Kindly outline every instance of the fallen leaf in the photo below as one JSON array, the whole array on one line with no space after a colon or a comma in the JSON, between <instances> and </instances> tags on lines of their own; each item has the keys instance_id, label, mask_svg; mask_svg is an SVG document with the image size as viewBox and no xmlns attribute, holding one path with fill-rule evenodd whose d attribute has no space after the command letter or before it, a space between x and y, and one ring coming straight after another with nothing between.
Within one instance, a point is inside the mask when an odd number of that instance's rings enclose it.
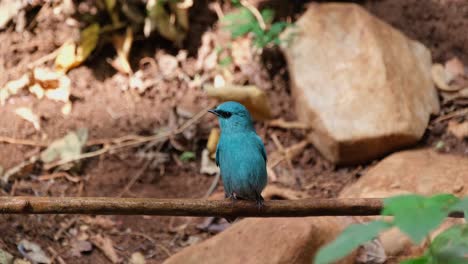
<instances>
[{"instance_id":1,"label":"fallen leaf","mask_svg":"<svg viewBox=\"0 0 468 264\"><path fill-rule=\"evenodd\" d=\"M42 68L38 67L33 70L33 82L38 84L44 89L54 89L58 88L60 83L60 79L63 75L63 74L46 68Z\"/></svg>"},{"instance_id":2,"label":"fallen leaf","mask_svg":"<svg viewBox=\"0 0 468 264\"><path fill-rule=\"evenodd\" d=\"M40 117L33 113L31 109L26 107L21 107L16 109L15 108L15 113L19 116L23 118L25 120L33 124L34 128L39 131L41 127L40 124Z\"/></svg>"},{"instance_id":3,"label":"fallen leaf","mask_svg":"<svg viewBox=\"0 0 468 264\"><path fill-rule=\"evenodd\" d=\"M13 263L13 256L8 252L0 248L0 264L9 264Z\"/></svg>"},{"instance_id":4,"label":"fallen leaf","mask_svg":"<svg viewBox=\"0 0 468 264\"><path fill-rule=\"evenodd\" d=\"M59 71L64 72L64 73L73 68L77 66L81 63L77 58L76 53L76 44L72 41L66 41L59 49L59 51L57 56L55 60L55 68Z\"/></svg>"},{"instance_id":5,"label":"fallen leaf","mask_svg":"<svg viewBox=\"0 0 468 264\"><path fill-rule=\"evenodd\" d=\"M286 129L309 129L310 127L311 126L304 123L305 122L297 121L285 121L285 120L281 118L279 119L272 120L267 124L271 127L274 127Z\"/></svg>"},{"instance_id":6,"label":"fallen leaf","mask_svg":"<svg viewBox=\"0 0 468 264\"><path fill-rule=\"evenodd\" d=\"M9 0L4 0L0 1L0 29L6 28L5 27L11 19L18 15L18 14L26 5L27 1Z\"/></svg>"},{"instance_id":7,"label":"fallen leaf","mask_svg":"<svg viewBox=\"0 0 468 264\"><path fill-rule=\"evenodd\" d=\"M87 129L79 129L76 131L70 132L65 136L51 143L49 147L40 154L40 158L44 163L49 163L58 159L63 162L77 158L81 153L83 147L87 139L88 134Z\"/></svg>"},{"instance_id":8,"label":"fallen leaf","mask_svg":"<svg viewBox=\"0 0 468 264\"><path fill-rule=\"evenodd\" d=\"M465 68L463 64L457 57L453 57L453 58L445 62L445 72L448 80L450 81L461 75L465 75Z\"/></svg>"},{"instance_id":9,"label":"fallen leaf","mask_svg":"<svg viewBox=\"0 0 468 264\"><path fill-rule=\"evenodd\" d=\"M215 154L216 150L220 135L220 130L217 128L212 128L209 135L207 142L206 148L208 149L210 155L211 155Z\"/></svg>"},{"instance_id":10,"label":"fallen leaf","mask_svg":"<svg viewBox=\"0 0 468 264\"><path fill-rule=\"evenodd\" d=\"M45 95L45 92L41 85L40 86L37 82L29 87L29 92L30 92L35 95L38 99L42 99Z\"/></svg>"},{"instance_id":11,"label":"fallen leaf","mask_svg":"<svg viewBox=\"0 0 468 264\"><path fill-rule=\"evenodd\" d=\"M31 81L30 76L29 74L24 74L23 76L18 79L10 81L2 88L0 90L0 101L1 105L4 105L6 101L11 95L15 95L16 94L20 91L25 88L29 85Z\"/></svg>"},{"instance_id":12,"label":"fallen leaf","mask_svg":"<svg viewBox=\"0 0 468 264\"><path fill-rule=\"evenodd\" d=\"M70 252L71 256L75 257L79 257L83 254L81 253L86 253L91 252L93 248L92 244L88 241L80 240L73 240L70 245L71 247Z\"/></svg>"},{"instance_id":13,"label":"fallen leaf","mask_svg":"<svg viewBox=\"0 0 468 264\"><path fill-rule=\"evenodd\" d=\"M108 217L100 216L93 217L87 216L86 217L82 217L83 222L84 222L90 225L98 227L104 229L109 230L115 227L116 225L116 223Z\"/></svg>"},{"instance_id":14,"label":"fallen leaf","mask_svg":"<svg viewBox=\"0 0 468 264\"><path fill-rule=\"evenodd\" d=\"M462 89L455 92L448 92L442 91L441 94L445 102L453 101L459 99L464 98L468 98L468 87L463 89Z\"/></svg>"},{"instance_id":15,"label":"fallen leaf","mask_svg":"<svg viewBox=\"0 0 468 264\"><path fill-rule=\"evenodd\" d=\"M169 10L166 9L164 1L149 0L146 7L148 15L145 19L144 28L143 30L146 37L150 35L152 31L157 30L161 36L174 42L178 46L180 46L185 38L187 30L183 28L188 28L188 12L184 11L185 7L176 5L169 5Z\"/></svg>"},{"instance_id":16,"label":"fallen leaf","mask_svg":"<svg viewBox=\"0 0 468 264\"><path fill-rule=\"evenodd\" d=\"M133 40L133 32L131 28L132 27L128 27L124 36L120 35L113 35L112 42L114 47L117 53L117 57L109 63L118 71L127 74L131 74L132 70L130 65L128 59L132 44Z\"/></svg>"},{"instance_id":17,"label":"fallen leaf","mask_svg":"<svg viewBox=\"0 0 468 264\"><path fill-rule=\"evenodd\" d=\"M159 69L164 77L168 78L173 77L178 66L178 62L177 58L171 55L167 54L161 54L163 55L159 56L157 61Z\"/></svg>"},{"instance_id":18,"label":"fallen leaf","mask_svg":"<svg viewBox=\"0 0 468 264\"><path fill-rule=\"evenodd\" d=\"M201 157L202 155L201 160L200 173L204 174L213 175L220 172L220 170L218 166L216 164L210 157L209 151L208 149L204 149L202 152Z\"/></svg>"},{"instance_id":19,"label":"fallen leaf","mask_svg":"<svg viewBox=\"0 0 468 264\"><path fill-rule=\"evenodd\" d=\"M59 80L59 86L55 89L47 89L45 92L45 96L49 99L57 101L61 101L67 103L69 102L69 98L71 93L71 81L66 75L62 75Z\"/></svg>"},{"instance_id":20,"label":"fallen leaf","mask_svg":"<svg viewBox=\"0 0 468 264\"><path fill-rule=\"evenodd\" d=\"M67 41L59 48L59 52L56 58L55 63L55 68L60 72L64 73L78 66L84 62L96 47L99 39L99 35L100 27L98 23L93 23L81 31L80 38L80 43L78 46L72 41Z\"/></svg>"},{"instance_id":21,"label":"fallen leaf","mask_svg":"<svg viewBox=\"0 0 468 264\"><path fill-rule=\"evenodd\" d=\"M71 112L72 108L72 104L69 100L69 102L66 102L61 109L62 114L66 116L68 116Z\"/></svg>"},{"instance_id":22,"label":"fallen leaf","mask_svg":"<svg viewBox=\"0 0 468 264\"><path fill-rule=\"evenodd\" d=\"M293 190L288 188L285 188L274 185L269 185L262 191L262 196L266 199L273 200L271 199L282 200L294 200L308 198L309 196L307 193Z\"/></svg>"},{"instance_id":23,"label":"fallen leaf","mask_svg":"<svg viewBox=\"0 0 468 264\"><path fill-rule=\"evenodd\" d=\"M465 121L461 123L456 122L458 121L452 120L448 122L448 131L456 137L461 140L465 139L463 138L468 138L468 121Z\"/></svg>"},{"instance_id":24,"label":"fallen leaf","mask_svg":"<svg viewBox=\"0 0 468 264\"><path fill-rule=\"evenodd\" d=\"M98 42L99 38L100 27L98 23L93 23L87 27L81 32L80 37L80 43L77 48L77 60L81 62L84 62L96 47Z\"/></svg>"},{"instance_id":25,"label":"fallen leaf","mask_svg":"<svg viewBox=\"0 0 468 264\"><path fill-rule=\"evenodd\" d=\"M103 236L99 234L92 237L91 240L92 243L103 252L103 253L112 263L116 263L120 262L120 259L117 254L113 246L113 244L112 240L108 237L103 237Z\"/></svg>"},{"instance_id":26,"label":"fallen leaf","mask_svg":"<svg viewBox=\"0 0 468 264\"><path fill-rule=\"evenodd\" d=\"M27 240L24 239L19 242L17 247L18 247L19 252L26 258L34 263L51 263L50 259L38 244L31 242Z\"/></svg>"},{"instance_id":27,"label":"fallen leaf","mask_svg":"<svg viewBox=\"0 0 468 264\"><path fill-rule=\"evenodd\" d=\"M457 91L463 87L455 86L450 86L449 83L451 81L449 76L447 74L443 65L439 64L434 64L431 69L431 72L432 78L437 87L438 88L443 91L445 91L452 92Z\"/></svg>"},{"instance_id":28,"label":"fallen leaf","mask_svg":"<svg viewBox=\"0 0 468 264\"><path fill-rule=\"evenodd\" d=\"M248 108L252 115L254 119L259 120L265 120L271 118L271 111L269 105L267 96L264 92L253 85L243 86L230 84L226 84L224 87L216 88L212 85L205 85L204 89L208 96L216 98L222 101L236 101L243 104Z\"/></svg>"},{"instance_id":29,"label":"fallen leaf","mask_svg":"<svg viewBox=\"0 0 468 264\"><path fill-rule=\"evenodd\" d=\"M144 255L140 252L136 252L132 254L130 260L129 259L129 264L145 264L146 262Z\"/></svg>"},{"instance_id":30,"label":"fallen leaf","mask_svg":"<svg viewBox=\"0 0 468 264\"><path fill-rule=\"evenodd\" d=\"M23 259L16 258L13 263L14 264L30 264L32 263L28 261Z\"/></svg>"}]
</instances>

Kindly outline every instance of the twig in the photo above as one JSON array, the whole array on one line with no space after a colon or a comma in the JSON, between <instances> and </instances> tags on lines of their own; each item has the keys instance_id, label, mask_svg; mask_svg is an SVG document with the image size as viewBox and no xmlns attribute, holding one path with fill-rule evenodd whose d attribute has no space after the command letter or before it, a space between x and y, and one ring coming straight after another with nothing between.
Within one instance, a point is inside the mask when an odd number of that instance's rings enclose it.
<instances>
[{"instance_id":1,"label":"twig","mask_svg":"<svg viewBox=\"0 0 468 264\"><path fill-rule=\"evenodd\" d=\"M0 142L12 144L23 145L41 147L47 147L48 145L48 143L43 142L39 142L31 140L23 139L19 139L1 136L0 137Z\"/></svg>"},{"instance_id":2,"label":"twig","mask_svg":"<svg viewBox=\"0 0 468 264\"><path fill-rule=\"evenodd\" d=\"M147 159L141 168L132 178L125 187L118 195L117 197L121 197L131 189L131 188L140 177L141 177L153 160L154 159Z\"/></svg>"},{"instance_id":3,"label":"twig","mask_svg":"<svg viewBox=\"0 0 468 264\"><path fill-rule=\"evenodd\" d=\"M162 141L166 140L172 136L182 133L186 129L200 120L207 112L207 111L213 107L211 104L210 106L204 109L198 113L181 126L173 131L164 132L159 134L148 136L140 136L135 139L128 142L119 143L115 145L105 146L103 148L96 151L84 153L75 158L63 161L60 161L44 165L44 169L48 170L68 163L101 155L108 152L118 150L127 147L135 146L152 141Z\"/></svg>"},{"instance_id":4,"label":"twig","mask_svg":"<svg viewBox=\"0 0 468 264\"><path fill-rule=\"evenodd\" d=\"M30 63L26 66L30 69L32 69L45 63L56 58L60 51L60 48Z\"/></svg>"},{"instance_id":5,"label":"twig","mask_svg":"<svg viewBox=\"0 0 468 264\"><path fill-rule=\"evenodd\" d=\"M249 10L254 16L258 22L259 24L259 25L263 31L266 30L266 25L261 14L258 10L258 9L253 6L248 0L241 0L240 2L242 6L243 6Z\"/></svg>"},{"instance_id":6,"label":"twig","mask_svg":"<svg viewBox=\"0 0 468 264\"><path fill-rule=\"evenodd\" d=\"M445 120L455 117L460 116L464 116L462 115L468 114L468 108L464 108L466 109L461 109L450 113L443 116L441 116L435 119L432 123L438 123Z\"/></svg>"},{"instance_id":7,"label":"twig","mask_svg":"<svg viewBox=\"0 0 468 264\"><path fill-rule=\"evenodd\" d=\"M220 172L216 173L215 177L212 182L209 188L203 197L204 198L208 198L213 192L216 188L220 179L220 173L218 173Z\"/></svg>"}]
</instances>

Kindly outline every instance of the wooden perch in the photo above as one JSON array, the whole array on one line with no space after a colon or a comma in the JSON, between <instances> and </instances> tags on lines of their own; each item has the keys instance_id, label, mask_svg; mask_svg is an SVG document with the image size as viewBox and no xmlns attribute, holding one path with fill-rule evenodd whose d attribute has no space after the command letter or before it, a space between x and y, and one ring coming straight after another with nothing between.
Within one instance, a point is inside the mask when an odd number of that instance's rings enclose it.
<instances>
[{"instance_id":1,"label":"wooden perch","mask_svg":"<svg viewBox=\"0 0 468 264\"><path fill-rule=\"evenodd\" d=\"M295 217L318 216L364 216L379 215L383 204L382 199L372 198L310 199L265 201L265 206L259 210L254 202L242 201L194 199L171 199L137 198L88 197L0 197L0 214L82 214L105 215L148 215L171 216L209 216L232 217ZM462 218L463 214L457 213L450 216Z\"/></svg>"},{"instance_id":2,"label":"wooden perch","mask_svg":"<svg viewBox=\"0 0 468 264\"><path fill-rule=\"evenodd\" d=\"M379 199L313 199L265 201L264 207L259 210L254 202L242 201L193 199L166 199L144 198L66 197L0 197L0 214L85 214L108 215L150 215L173 216L210 216L277 217L331 216L346 215L379 215L383 202Z\"/></svg>"}]
</instances>

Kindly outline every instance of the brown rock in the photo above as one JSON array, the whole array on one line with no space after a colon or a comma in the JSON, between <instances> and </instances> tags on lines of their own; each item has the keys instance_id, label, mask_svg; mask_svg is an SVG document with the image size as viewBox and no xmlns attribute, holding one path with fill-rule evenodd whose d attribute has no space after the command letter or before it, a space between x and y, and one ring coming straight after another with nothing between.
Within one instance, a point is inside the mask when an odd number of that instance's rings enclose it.
<instances>
[{"instance_id":1,"label":"brown rock","mask_svg":"<svg viewBox=\"0 0 468 264\"><path fill-rule=\"evenodd\" d=\"M290 43L284 49L290 72L293 94L296 100L296 110L300 120L310 123L314 128L310 136L314 144L326 158L337 163L345 164L364 162L399 148L416 143L422 136L427 126L430 114L439 112L439 104L436 91L431 80L431 54L421 43L407 39L402 33L371 15L358 5L352 4L313 4L297 22L297 27L291 27L283 36L295 33Z\"/></svg>"},{"instance_id":2,"label":"brown rock","mask_svg":"<svg viewBox=\"0 0 468 264\"><path fill-rule=\"evenodd\" d=\"M468 195L468 189L466 188L468 183L468 157L459 156L447 154L443 154L436 152L431 149L421 149L399 152L391 155L380 162L376 166L372 168L355 183L343 190L340 195L341 198L383 198L403 194L412 193L416 193L424 195L433 195L439 193L453 193L458 196L464 196ZM388 256L395 256L407 250L410 250L413 245L408 237L397 229L394 228L383 233L379 237L385 251ZM463 219L447 219L445 223L437 230L433 233L437 233L455 223L463 222ZM371 220L371 217L364 217L363 221ZM413 249L418 247L414 245Z\"/></svg>"},{"instance_id":3,"label":"brown rock","mask_svg":"<svg viewBox=\"0 0 468 264\"><path fill-rule=\"evenodd\" d=\"M340 197L352 197L354 198L375 196L371 193L382 192L392 192L392 194L409 192L425 195L432 195L438 193L450 193L457 191L456 195L468 195L468 157L439 153L430 149L421 149L417 150L404 151L393 154L379 162L376 166L372 168L354 184L346 188L341 192ZM387 197L383 195L379 197Z\"/></svg>"},{"instance_id":4,"label":"brown rock","mask_svg":"<svg viewBox=\"0 0 468 264\"><path fill-rule=\"evenodd\" d=\"M304 263L310 264L317 249L337 236L351 220L343 217L317 217L313 218L255 218L245 219L235 224L223 232L205 241L187 248L176 254L163 263L168 264L176 264L180 263L187 264L193 263L216 264L220 263L227 264L246 264L253 263L257 264ZM354 263L354 256L352 255L337 263Z\"/></svg>"}]
</instances>

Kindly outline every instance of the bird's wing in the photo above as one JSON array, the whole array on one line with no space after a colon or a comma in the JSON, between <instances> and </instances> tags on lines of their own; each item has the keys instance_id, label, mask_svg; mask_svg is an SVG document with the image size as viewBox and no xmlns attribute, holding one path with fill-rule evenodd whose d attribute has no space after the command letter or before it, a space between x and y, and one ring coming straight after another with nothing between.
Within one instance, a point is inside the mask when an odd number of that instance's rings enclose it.
<instances>
[{"instance_id":1,"label":"bird's wing","mask_svg":"<svg viewBox=\"0 0 468 264\"><path fill-rule=\"evenodd\" d=\"M219 162L220 148L220 144L221 146L220 142L222 141L219 141L217 145L215 157L215 161L217 166L219 167Z\"/></svg>"},{"instance_id":2,"label":"bird's wing","mask_svg":"<svg viewBox=\"0 0 468 264\"><path fill-rule=\"evenodd\" d=\"M260 151L265 162L266 164L267 160L267 157L265 148L263 143L261 139L258 135L256 135L256 139L255 142L259 150Z\"/></svg>"}]
</instances>

